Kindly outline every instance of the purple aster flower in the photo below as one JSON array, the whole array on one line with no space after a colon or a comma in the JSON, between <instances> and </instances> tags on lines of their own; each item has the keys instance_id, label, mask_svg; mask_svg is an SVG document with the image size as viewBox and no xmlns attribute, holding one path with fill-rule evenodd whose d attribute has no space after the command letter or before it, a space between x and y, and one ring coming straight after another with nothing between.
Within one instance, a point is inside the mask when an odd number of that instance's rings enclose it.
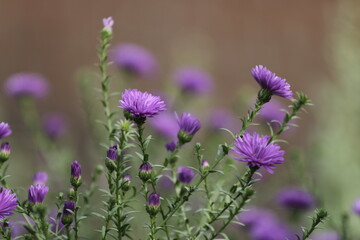
<instances>
[{"instance_id":1,"label":"purple aster flower","mask_svg":"<svg viewBox=\"0 0 360 240\"><path fill-rule=\"evenodd\" d=\"M125 43L119 45L115 47L110 56L111 59L117 67L127 72L143 78L152 78L155 74L158 68L158 65L153 55L146 49L136 44L130 43Z\"/></svg>"},{"instance_id":2,"label":"purple aster flower","mask_svg":"<svg viewBox=\"0 0 360 240\"><path fill-rule=\"evenodd\" d=\"M166 111L167 112L162 112L150 120L149 123L150 125L153 129L155 131L162 136L169 139L174 139L177 135L179 129L178 124L175 117L173 113L170 113Z\"/></svg>"},{"instance_id":3,"label":"purple aster flower","mask_svg":"<svg viewBox=\"0 0 360 240\"><path fill-rule=\"evenodd\" d=\"M305 190L297 188L288 188L283 190L282 190L278 196L278 202L283 206L287 208L293 209L304 210L308 210L314 207L315 203L315 200L311 193Z\"/></svg>"},{"instance_id":4,"label":"purple aster flower","mask_svg":"<svg viewBox=\"0 0 360 240\"><path fill-rule=\"evenodd\" d=\"M15 210L18 204L17 205L17 200L18 200L15 193L11 193L11 190L0 187L0 219L4 218L8 216L13 215L13 211Z\"/></svg>"},{"instance_id":5,"label":"purple aster flower","mask_svg":"<svg viewBox=\"0 0 360 240\"><path fill-rule=\"evenodd\" d=\"M76 161L74 161L71 165L71 176L74 178L80 178L81 176L81 165Z\"/></svg>"},{"instance_id":6,"label":"purple aster flower","mask_svg":"<svg viewBox=\"0 0 360 240\"><path fill-rule=\"evenodd\" d=\"M114 21L112 17L107 17L109 18L103 18L103 21L102 19L104 28L103 30L108 32L111 33L112 33L112 28L114 24Z\"/></svg>"},{"instance_id":7,"label":"purple aster flower","mask_svg":"<svg viewBox=\"0 0 360 240\"><path fill-rule=\"evenodd\" d=\"M155 193L151 193L148 198L147 203L147 212L151 215L155 216L158 213L161 201L160 199L160 195L159 195Z\"/></svg>"},{"instance_id":8,"label":"purple aster flower","mask_svg":"<svg viewBox=\"0 0 360 240\"><path fill-rule=\"evenodd\" d=\"M1 144L0 149L0 162L2 163L8 160L10 156L11 150L10 144L7 142L5 142Z\"/></svg>"},{"instance_id":9,"label":"purple aster flower","mask_svg":"<svg viewBox=\"0 0 360 240\"><path fill-rule=\"evenodd\" d=\"M172 141L168 142L165 146L167 150L167 151L172 152L174 152L177 146L177 142L175 141Z\"/></svg>"},{"instance_id":10,"label":"purple aster flower","mask_svg":"<svg viewBox=\"0 0 360 240\"><path fill-rule=\"evenodd\" d=\"M62 115L54 114L50 114L52 115L48 115L43 118L42 125L44 131L49 138L54 140L59 138L64 135L64 134L66 131L66 123L64 118Z\"/></svg>"},{"instance_id":11,"label":"purple aster flower","mask_svg":"<svg viewBox=\"0 0 360 240\"><path fill-rule=\"evenodd\" d=\"M352 209L354 213L360 216L360 198L358 198L353 204Z\"/></svg>"},{"instance_id":12,"label":"purple aster flower","mask_svg":"<svg viewBox=\"0 0 360 240\"><path fill-rule=\"evenodd\" d=\"M180 182L184 184L190 184L190 183L196 175L193 171L192 169L185 167L179 167L178 169L178 173L177 177L179 181Z\"/></svg>"},{"instance_id":13,"label":"purple aster flower","mask_svg":"<svg viewBox=\"0 0 360 240\"><path fill-rule=\"evenodd\" d=\"M258 208L253 207L249 207L248 210L237 215L237 219L242 223L248 228L253 228L253 227L258 225L261 221L272 222L278 221L277 220L277 219L273 212L269 210Z\"/></svg>"},{"instance_id":14,"label":"purple aster flower","mask_svg":"<svg viewBox=\"0 0 360 240\"><path fill-rule=\"evenodd\" d=\"M64 225L70 225L72 223L73 219L73 213L75 210L75 202L73 201L66 201L64 204L62 216L61 221Z\"/></svg>"},{"instance_id":15,"label":"purple aster flower","mask_svg":"<svg viewBox=\"0 0 360 240\"><path fill-rule=\"evenodd\" d=\"M316 232L313 234L312 235L311 239L314 240L341 240L341 239L338 233L334 231L326 231L322 232Z\"/></svg>"},{"instance_id":16,"label":"purple aster flower","mask_svg":"<svg viewBox=\"0 0 360 240\"><path fill-rule=\"evenodd\" d=\"M177 114L176 115L176 116L178 123L180 129L178 133L178 138L181 146L185 143L190 142L192 138L195 134L201 127L201 124L199 120L191 115L190 113L183 113L179 118Z\"/></svg>"},{"instance_id":17,"label":"purple aster flower","mask_svg":"<svg viewBox=\"0 0 360 240\"><path fill-rule=\"evenodd\" d=\"M46 186L38 184L39 185L32 185L28 190L28 201L34 204L38 203L42 203L44 200L49 190L50 189Z\"/></svg>"},{"instance_id":18,"label":"purple aster flower","mask_svg":"<svg viewBox=\"0 0 360 240\"><path fill-rule=\"evenodd\" d=\"M146 162L142 164L139 168L139 176L141 180L145 181L145 182L151 178L152 172L152 167L150 163L148 162Z\"/></svg>"},{"instance_id":19,"label":"purple aster flower","mask_svg":"<svg viewBox=\"0 0 360 240\"><path fill-rule=\"evenodd\" d=\"M33 179L32 181L33 185L45 185L48 179L48 176L46 172L38 171L40 172L35 173L34 177L33 175Z\"/></svg>"},{"instance_id":20,"label":"purple aster flower","mask_svg":"<svg viewBox=\"0 0 360 240\"><path fill-rule=\"evenodd\" d=\"M120 103L120 107L130 113L132 117L139 118L152 117L158 114L162 111L166 110L165 102L161 100L160 97L154 96L146 92L141 92L135 89L126 89L122 95L122 99L118 102Z\"/></svg>"},{"instance_id":21,"label":"purple aster flower","mask_svg":"<svg viewBox=\"0 0 360 240\"><path fill-rule=\"evenodd\" d=\"M41 98L45 96L48 92L48 85L46 79L41 76L41 75L34 73L18 73L9 77L5 84L5 88L6 92L9 96L17 97L24 96L30 96L36 98Z\"/></svg>"},{"instance_id":22,"label":"purple aster flower","mask_svg":"<svg viewBox=\"0 0 360 240\"><path fill-rule=\"evenodd\" d=\"M11 136L12 130L10 128L9 124L4 122L0 122L0 139L2 139L9 136L10 134Z\"/></svg>"},{"instance_id":23,"label":"purple aster flower","mask_svg":"<svg viewBox=\"0 0 360 240\"><path fill-rule=\"evenodd\" d=\"M237 126L236 125L236 117L231 114L228 110L224 109L214 109L211 114L210 116L210 120L209 124L210 128L214 130L218 130L222 128L226 128L230 130L235 130Z\"/></svg>"},{"instance_id":24,"label":"purple aster flower","mask_svg":"<svg viewBox=\"0 0 360 240\"><path fill-rule=\"evenodd\" d=\"M191 67L186 67L188 68L183 68L179 69L174 73L173 77L176 84L180 87L182 91L187 93L196 94L206 93L210 91L212 91L211 90L213 86L213 81L211 77L205 72L197 68Z\"/></svg>"},{"instance_id":25,"label":"purple aster flower","mask_svg":"<svg viewBox=\"0 0 360 240\"><path fill-rule=\"evenodd\" d=\"M268 136L260 137L259 134L255 133L252 136L248 133L244 133L242 137L239 137L235 140L234 145L231 149L233 152L241 156L234 158L239 161L248 162L248 166L253 167L264 167L269 173L273 173L272 168L275 168L275 164L280 164L284 162L284 158L283 157L284 153L277 144L272 142L268 144L270 137Z\"/></svg>"},{"instance_id":26,"label":"purple aster flower","mask_svg":"<svg viewBox=\"0 0 360 240\"><path fill-rule=\"evenodd\" d=\"M282 223L275 221L265 222L267 221L260 221L257 225L250 230L250 235L253 240L278 240L282 239L295 240L296 238L292 232L290 231L289 227Z\"/></svg>"},{"instance_id":27,"label":"purple aster flower","mask_svg":"<svg viewBox=\"0 0 360 240\"><path fill-rule=\"evenodd\" d=\"M265 104L259 112L259 116L267 122L277 121L278 122L282 123L283 120L285 115L285 112L281 111L281 109L285 109L285 106L280 102L273 99L273 100Z\"/></svg>"},{"instance_id":28,"label":"purple aster flower","mask_svg":"<svg viewBox=\"0 0 360 240\"><path fill-rule=\"evenodd\" d=\"M111 160L116 161L118 157L117 146L115 145L111 147L109 147L109 150L107 152L107 158Z\"/></svg>"},{"instance_id":29,"label":"purple aster flower","mask_svg":"<svg viewBox=\"0 0 360 240\"><path fill-rule=\"evenodd\" d=\"M276 95L284 98L291 99L292 97L292 91L290 90L290 86L286 81L286 79L281 79L281 78L277 76L265 67L261 65L257 65L251 71L253 76L260 86L264 89L265 89L273 95Z\"/></svg>"}]
</instances>

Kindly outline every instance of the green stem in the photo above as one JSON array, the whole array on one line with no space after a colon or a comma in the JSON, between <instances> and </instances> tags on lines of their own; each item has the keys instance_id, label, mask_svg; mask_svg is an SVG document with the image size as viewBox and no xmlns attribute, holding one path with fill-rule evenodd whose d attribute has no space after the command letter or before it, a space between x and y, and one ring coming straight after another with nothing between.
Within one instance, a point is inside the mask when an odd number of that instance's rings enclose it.
<instances>
[{"instance_id":1,"label":"green stem","mask_svg":"<svg viewBox=\"0 0 360 240\"><path fill-rule=\"evenodd\" d=\"M263 102L259 100L259 98L256 100L255 107L252 111L249 111L246 118L241 119L242 123L242 127L238 135L236 136L241 137L243 135L246 130L251 124L252 123L254 118L256 117L258 113L261 109L264 103Z\"/></svg>"},{"instance_id":2,"label":"green stem","mask_svg":"<svg viewBox=\"0 0 360 240\"><path fill-rule=\"evenodd\" d=\"M150 238L151 240L155 240L156 238L155 239L156 230L155 232L156 228L155 216L150 216L150 223L151 221L150 229L151 233L150 231Z\"/></svg>"},{"instance_id":3,"label":"green stem","mask_svg":"<svg viewBox=\"0 0 360 240\"><path fill-rule=\"evenodd\" d=\"M316 210L316 216L312 218L312 224L310 228L310 229L304 231L301 239L304 240L308 239L310 236L314 231L318 225L324 221L327 216L327 212L321 209L320 210Z\"/></svg>"},{"instance_id":4,"label":"green stem","mask_svg":"<svg viewBox=\"0 0 360 240\"><path fill-rule=\"evenodd\" d=\"M70 240L71 240L70 226L71 225L66 225L66 231L67 239Z\"/></svg>"},{"instance_id":5,"label":"green stem","mask_svg":"<svg viewBox=\"0 0 360 240\"><path fill-rule=\"evenodd\" d=\"M74 232L74 236L75 240L78 240L78 234L79 228L78 223L79 225L78 218L78 208L79 210L78 203L78 198L79 200L78 193L78 188L76 188L78 187L74 188L75 204L74 217L74 226L73 228Z\"/></svg>"}]
</instances>

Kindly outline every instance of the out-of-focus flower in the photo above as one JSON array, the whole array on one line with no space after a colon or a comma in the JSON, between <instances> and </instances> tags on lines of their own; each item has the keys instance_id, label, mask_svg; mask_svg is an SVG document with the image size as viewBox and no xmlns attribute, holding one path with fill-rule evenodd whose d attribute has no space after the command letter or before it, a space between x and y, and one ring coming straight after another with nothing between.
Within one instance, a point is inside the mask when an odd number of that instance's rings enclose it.
<instances>
[{"instance_id":1,"label":"out-of-focus flower","mask_svg":"<svg viewBox=\"0 0 360 240\"><path fill-rule=\"evenodd\" d=\"M110 35L111 34L113 30L112 31L113 24L114 26L114 21L112 17L107 17L109 18L103 18L103 27L104 25L103 31L107 31Z\"/></svg>"},{"instance_id":2,"label":"out-of-focus flower","mask_svg":"<svg viewBox=\"0 0 360 240\"><path fill-rule=\"evenodd\" d=\"M32 185L28 190L28 201L34 204L38 203L42 203L44 200L49 190L49 189L47 186L38 184L40 185Z\"/></svg>"},{"instance_id":3,"label":"out-of-focus flower","mask_svg":"<svg viewBox=\"0 0 360 240\"><path fill-rule=\"evenodd\" d=\"M179 129L178 124L174 115L175 114L165 111L167 112L162 112L153 118L149 121L150 126L159 134L164 137L170 139L174 139L177 135Z\"/></svg>"},{"instance_id":4,"label":"out-of-focus flower","mask_svg":"<svg viewBox=\"0 0 360 240\"><path fill-rule=\"evenodd\" d=\"M11 190L0 187L0 219L4 218L8 216L13 215L13 211L15 210L18 204L17 205L17 200L18 200L15 193L11 193Z\"/></svg>"},{"instance_id":5,"label":"out-of-focus flower","mask_svg":"<svg viewBox=\"0 0 360 240\"><path fill-rule=\"evenodd\" d=\"M191 67L186 67L188 68L183 68L176 70L173 76L175 83L179 86L182 91L187 93L196 94L206 93L212 90L213 85L213 81L211 77L205 72L197 68Z\"/></svg>"},{"instance_id":6,"label":"out-of-focus flower","mask_svg":"<svg viewBox=\"0 0 360 240\"><path fill-rule=\"evenodd\" d=\"M236 130L236 117L233 116L228 110L224 109L215 109L211 112L209 124L210 128L214 130L218 130L222 128L226 128L233 131Z\"/></svg>"},{"instance_id":7,"label":"out-of-focus flower","mask_svg":"<svg viewBox=\"0 0 360 240\"><path fill-rule=\"evenodd\" d=\"M159 195L155 193L151 193L148 198L147 205L147 211L150 215L155 216L159 211L161 201L160 199L160 195Z\"/></svg>"},{"instance_id":8,"label":"out-of-focus flower","mask_svg":"<svg viewBox=\"0 0 360 240\"><path fill-rule=\"evenodd\" d=\"M10 128L9 124L4 122L0 122L0 139L2 139L9 136L10 134L11 136L12 130Z\"/></svg>"},{"instance_id":9,"label":"out-of-focus flower","mask_svg":"<svg viewBox=\"0 0 360 240\"><path fill-rule=\"evenodd\" d=\"M64 203L63 211L61 221L64 225L70 225L72 223L73 219L73 213L75 210L75 202L73 201L68 201Z\"/></svg>"},{"instance_id":10,"label":"out-of-focus flower","mask_svg":"<svg viewBox=\"0 0 360 240\"><path fill-rule=\"evenodd\" d=\"M5 84L5 90L8 95L11 96L15 97L28 96L36 98L41 98L45 96L48 92L48 85L46 79L40 75L35 73L18 73L9 77Z\"/></svg>"},{"instance_id":11,"label":"out-of-focus flower","mask_svg":"<svg viewBox=\"0 0 360 240\"><path fill-rule=\"evenodd\" d=\"M293 209L304 210L308 210L314 207L315 203L315 200L311 193L305 190L297 188L288 188L283 190L282 190L278 196L278 202L283 206L287 208Z\"/></svg>"},{"instance_id":12,"label":"out-of-focus flower","mask_svg":"<svg viewBox=\"0 0 360 240\"><path fill-rule=\"evenodd\" d=\"M140 91L136 89L126 89L122 95L122 99L118 102L120 103L120 107L130 113L132 117L137 118L141 118L152 117L167 109L166 108L165 103L158 96L154 96L149 93Z\"/></svg>"},{"instance_id":13,"label":"out-of-focus flower","mask_svg":"<svg viewBox=\"0 0 360 240\"><path fill-rule=\"evenodd\" d=\"M240 155L240 157L236 156L235 159L239 161L247 162L249 167L264 167L269 173L273 173L273 168L275 168L275 164L280 164L284 162L284 158L283 157L284 153L277 144L272 142L268 144L270 137L268 136L260 137L259 134L255 133L252 136L248 133L244 133L242 137L239 137L235 140L234 145L231 149L236 155Z\"/></svg>"},{"instance_id":14,"label":"out-of-focus flower","mask_svg":"<svg viewBox=\"0 0 360 240\"><path fill-rule=\"evenodd\" d=\"M177 144L177 142L175 141L171 141L167 143L166 142L165 148L166 146L167 151L172 152L174 152L176 148Z\"/></svg>"},{"instance_id":15,"label":"out-of-focus flower","mask_svg":"<svg viewBox=\"0 0 360 240\"><path fill-rule=\"evenodd\" d=\"M185 167L179 167L178 169L178 173L177 177L180 183L186 184L190 184L190 183L196 175L193 171L192 169Z\"/></svg>"},{"instance_id":16,"label":"out-of-focus flower","mask_svg":"<svg viewBox=\"0 0 360 240\"><path fill-rule=\"evenodd\" d=\"M352 209L354 213L360 216L360 198L358 198L353 204Z\"/></svg>"},{"instance_id":17,"label":"out-of-focus flower","mask_svg":"<svg viewBox=\"0 0 360 240\"><path fill-rule=\"evenodd\" d=\"M39 171L38 173L37 171L33 177L32 181L33 185L45 185L48 179L48 174L45 172Z\"/></svg>"},{"instance_id":18,"label":"out-of-focus flower","mask_svg":"<svg viewBox=\"0 0 360 240\"><path fill-rule=\"evenodd\" d=\"M285 109L285 106L275 99L274 99L269 102L263 105L262 109L259 112L259 116L267 122L277 121L278 122L282 123L282 122L284 118L285 114L281 109Z\"/></svg>"},{"instance_id":19,"label":"out-of-focus flower","mask_svg":"<svg viewBox=\"0 0 360 240\"><path fill-rule=\"evenodd\" d=\"M282 223L276 221L272 222L260 221L258 225L250 230L250 235L253 240L278 240L282 239L295 240L294 234L290 231L289 227Z\"/></svg>"},{"instance_id":20,"label":"out-of-focus flower","mask_svg":"<svg viewBox=\"0 0 360 240\"><path fill-rule=\"evenodd\" d=\"M11 151L11 147L9 143L7 142L5 142L1 144L0 149L0 163L2 163L8 160L10 156Z\"/></svg>"},{"instance_id":21,"label":"out-of-focus flower","mask_svg":"<svg viewBox=\"0 0 360 240\"><path fill-rule=\"evenodd\" d=\"M158 184L158 189L161 193L165 193L166 194L171 192L174 188L174 184L171 179L170 174L166 173L158 180L157 186Z\"/></svg>"},{"instance_id":22,"label":"out-of-focus flower","mask_svg":"<svg viewBox=\"0 0 360 240\"><path fill-rule=\"evenodd\" d=\"M252 207L249 207L248 210L237 215L237 219L242 223L245 224L246 227L251 228L257 225L262 221L270 222L277 221L276 218L276 216L269 210Z\"/></svg>"},{"instance_id":23,"label":"out-of-focus flower","mask_svg":"<svg viewBox=\"0 0 360 240\"><path fill-rule=\"evenodd\" d=\"M157 62L153 55L146 49L136 44L130 43L121 44L114 48L110 56L111 59L117 67L127 72L143 78L152 78L155 74L158 68Z\"/></svg>"},{"instance_id":24,"label":"out-of-focus flower","mask_svg":"<svg viewBox=\"0 0 360 240\"><path fill-rule=\"evenodd\" d=\"M47 136L51 139L55 140L63 136L66 131L67 125L66 127L66 122L63 116L58 114L49 114L51 115L46 115L43 119L42 123L43 129Z\"/></svg>"},{"instance_id":25,"label":"out-of-focus flower","mask_svg":"<svg viewBox=\"0 0 360 240\"><path fill-rule=\"evenodd\" d=\"M316 233L312 234L311 239L314 240L341 240L341 239L338 233L334 231L326 231L322 232L314 232Z\"/></svg>"},{"instance_id":26,"label":"out-of-focus flower","mask_svg":"<svg viewBox=\"0 0 360 240\"><path fill-rule=\"evenodd\" d=\"M207 160L202 160L202 169L205 171L209 170L210 166Z\"/></svg>"},{"instance_id":27,"label":"out-of-focus flower","mask_svg":"<svg viewBox=\"0 0 360 240\"><path fill-rule=\"evenodd\" d=\"M251 72L254 78L263 89L267 90L270 94L279 96L284 98L291 99L293 94L291 90L290 89L290 84L287 83L286 80L281 78L277 76L265 67L261 65L258 65L253 68Z\"/></svg>"},{"instance_id":28,"label":"out-of-focus flower","mask_svg":"<svg viewBox=\"0 0 360 240\"><path fill-rule=\"evenodd\" d=\"M181 145L185 143L190 142L192 138L195 134L201 127L201 124L199 120L191 115L190 113L184 113L179 117L176 113L176 116L178 123L180 129L178 133L178 138Z\"/></svg>"},{"instance_id":29,"label":"out-of-focus flower","mask_svg":"<svg viewBox=\"0 0 360 240\"><path fill-rule=\"evenodd\" d=\"M139 168L139 176L141 180L146 181L150 179L152 174L152 167L150 163L148 162L146 162L142 164Z\"/></svg>"}]
</instances>

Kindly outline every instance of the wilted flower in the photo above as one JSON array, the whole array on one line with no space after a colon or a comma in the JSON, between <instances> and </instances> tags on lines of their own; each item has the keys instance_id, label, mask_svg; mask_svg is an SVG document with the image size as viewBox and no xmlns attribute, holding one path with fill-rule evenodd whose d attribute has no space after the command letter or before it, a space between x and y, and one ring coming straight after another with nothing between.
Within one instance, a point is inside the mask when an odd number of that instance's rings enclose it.
<instances>
[{"instance_id":1,"label":"wilted flower","mask_svg":"<svg viewBox=\"0 0 360 240\"><path fill-rule=\"evenodd\" d=\"M166 146L167 151L172 152L174 152L177 146L177 142L175 141L171 141L167 143L166 142L165 148Z\"/></svg>"},{"instance_id":2,"label":"wilted flower","mask_svg":"<svg viewBox=\"0 0 360 240\"><path fill-rule=\"evenodd\" d=\"M114 24L114 21L112 17L107 17L109 18L103 18L103 27L104 25L103 31L105 31L109 33L110 35L112 32L112 28Z\"/></svg>"},{"instance_id":3,"label":"wilted flower","mask_svg":"<svg viewBox=\"0 0 360 240\"><path fill-rule=\"evenodd\" d=\"M155 216L159 211L161 199L160 201L160 195L159 195L155 193L151 193L148 198L147 205L147 211L150 215Z\"/></svg>"},{"instance_id":4,"label":"wilted flower","mask_svg":"<svg viewBox=\"0 0 360 240\"><path fill-rule=\"evenodd\" d=\"M179 129L177 121L173 113L170 113L166 111L167 112L162 112L156 116L151 119L150 118L149 124L154 130L155 131L162 136L169 139L174 139L177 135Z\"/></svg>"},{"instance_id":5,"label":"wilted flower","mask_svg":"<svg viewBox=\"0 0 360 240\"><path fill-rule=\"evenodd\" d=\"M179 181L180 182L184 184L189 184L193 179L196 175L193 171L192 169L185 167L179 167L178 169L178 173L177 177Z\"/></svg>"},{"instance_id":6,"label":"wilted flower","mask_svg":"<svg viewBox=\"0 0 360 240\"><path fill-rule=\"evenodd\" d=\"M12 132L8 123L2 122L0 122L0 139L2 139L10 135L11 135Z\"/></svg>"},{"instance_id":7,"label":"wilted flower","mask_svg":"<svg viewBox=\"0 0 360 240\"><path fill-rule=\"evenodd\" d=\"M40 185L32 185L28 190L28 201L34 204L38 203L42 203L44 200L49 190L49 189L47 186L38 184Z\"/></svg>"},{"instance_id":8,"label":"wilted flower","mask_svg":"<svg viewBox=\"0 0 360 240\"><path fill-rule=\"evenodd\" d=\"M177 114L176 115L176 116L178 123L180 129L178 133L178 138L181 144L181 145L185 143L190 142L192 138L195 134L201 127L201 124L199 120L191 115L190 113L183 113L179 118Z\"/></svg>"},{"instance_id":9,"label":"wilted flower","mask_svg":"<svg viewBox=\"0 0 360 240\"><path fill-rule=\"evenodd\" d=\"M180 88L183 92L194 94L206 93L210 91L212 89L213 85L213 81L211 77L205 72L197 68L191 67L186 67L188 68L183 68L179 69L175 72L173 77L175 82Z\"/></svg>"},{"instance_id":10,"label":"wilted flower","mask_svg":"<svg viewBox=\"0 0 360 240\"><path fill-rule=\"evenodd\" d=\"M125 43L119 45L115 47L110 56L111 59L117 67L127 72L143 78L151 78L156 73L157 69L157 63L153 55L146 49L136 44L130 43Z\"/></svg>"},{"instance_id":11,"label":"wilted flower","mask_svg":"<svg viewBox=\"0 0 360 240\"><path fill-rule=\"evenodd\" d=\"M270 137L268 136L260 137L259 134L255 133L252 136L248 133L244 133L242 137L239 137L235 140L234 145L231 150L241 157L235 157L235 159L239 161L248 162L248 166L253 167L264 167L269 173L273 173L272 168L275 168L275 164L280 164L284 162L284 158L283 157L284 153L277 144L272 142L268 144Z\"/></svg>"},{"instance_id":12,"label":"wilted flower","mask_svg":"<svg viewBox=\"0 0 360 240\"><path fill-rule=\"evenodd\" d=\"M360 216L360 198L356 200L353 204L353 205L352 209L354 213Z\"/></svg>"},{"instance_id":13,"label":"wilted flower","mask_svg":"<svg viewBox=\"0 0 360 240\"><path fill-rule=\"evenodd\" d=\"M118 102L120 103L120 107L130 113L132 117L137 118L141 118L152 117L158 114L162 111L166 110L165 102L161 100L160 97L154 96L149 93L140 91L136 89L126 89L122 95L122 99Z\"/></svg>"},{"instance_id":14,"label":"wilted flower","mask_svg":"<svg viewBox=\"0 0 360 240\"><path fill-rule=\"evenodd\" d=\"M0 147L0 163L2 163L8 160L10 156L11 150L10 144L7 142L3 143L2 143Z\"/></svg>"},{"instance_id":15,"label":"wilted flower","mask_svg":"<svg viewBox=\"0 0 360 240\"><path fill-rule=\"evenodd\" d=\"M146 162L142 164L139 168L139 176L142 181L146 181L150 179L151 179L152 171L152 167L150 163L148 162Z\"/></svg>"},{"instance_id":16,"label":"wilted flower","mask_svg":"<svg viewBox=\"0 0 360 240\"><path fill-rule=\"evenodd\" d=\"M251 72L253 76L258 83L263 89L267 90L270 94L279 96L284 98L291 99L292 97L292 91L290 90L290 86L286 81L286 79L281 79L281 78L277 76L265 67L261 65L258 65L253 68Z\"/></svg>"},{"instance_id":17,"label":"wilted flower","mask_svg":"<svg viewBox=\"0 0 360 240\"><path fill-rule=\"evenodd\" d=\"M5 89L7 94L14 97L29 96L37 98L41 98L45 96L48 92L48 85L46 79L41 76L41 75L34 73L18 73L9 77L5 84Z\"/></svg>"},{"instance_id":18,"label":"wilted flower","mask_svg":"<svg viewBox=\"0 0 360 240\"><path fill-rule=\"evenodd\" d=\"M73 213L75 210L75 202L73 201L68 201L64 203L63 211L61 221L64 225L70 225L72 223L73 219Z\"/></svg>"},{"instance_id":19,"label":"wilted flower","mask_svg":"<svg viewBox=\"0 0 360 240\"><path fill-rule=\"evenodd\" d=\"M49 138L54 140L59 138L62 136L63 136L66 131L66 124L65 120L63 116L58 114L50 114L52 115L48 115L43 118L43 125L42 123L43 129L44 131Z\"/></svg>"},{"instance_id":20,"label":"wilted flower","mask_svg":"<svg viewBox=\"0 0 360 240\"><path fill-rule=\"evenodd\" d=\"M35 174L32 181L33 183L33 185L45 185L48 179L48 176L46 172L42 172L40 171L36 173Z\"/></svg>"},{"instance_id":21,"label":"wilted flower","mask_svg":"<svg viewBox=\"0 0 360 240\"><path fill-rule=\"evenodd\" d=\"M313 208L315 204L315 200L311 193L305 190L297 188L289 188L282 190L278 196L278 200L281 205L287 208L302 210L307 210Z\"/></svg>"},{"instance_id":22,"label":"wilted flower","mask_svg":"<svg viewBox=\"0 0 360 240\"><path fill-rule=\"evenodd\" d=\"M11 190L0 187L0 219L4 218L8 216L13 215L13 211L15 210L18 204L17 205L17 200L18 200L15 193L11 193Z\"/></svg>"}]
</instances>

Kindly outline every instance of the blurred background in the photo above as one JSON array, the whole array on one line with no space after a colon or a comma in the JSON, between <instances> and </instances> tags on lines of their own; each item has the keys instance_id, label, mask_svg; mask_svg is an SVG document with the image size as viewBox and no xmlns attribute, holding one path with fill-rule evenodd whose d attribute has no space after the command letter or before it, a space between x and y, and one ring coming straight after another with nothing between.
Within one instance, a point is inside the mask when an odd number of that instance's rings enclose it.
<instances>
[{"instance_id":1,"label":"blurred background","mask_svg":"<svg viewBox=\"0 0 360 240\"><path fill-rule=\"evenodd\" d=\"M341 226L341 215L349 213L352 226L359 225L359 219L350 213L352 202L360 195L357 184L360 175L360 151L358 147L360 104L357 97L360 90L359 68L360 60L359 42L360 4L357 0L273 1L254 0L250 1L235 0L221 1L215 0L183 1L84 1L14 1L1 1L0 14L0 86L4 85L10 75L20 72L36 72L41 74L49 81L50 91L47 97L36 102L40 115L57 112L64 115L67 125L67 132L59 145L60 151L69 163L77 158L90 173L101 153L100 147L89 139L95 134L104 135L103 128L89 134L92 122L84 106L84 98L93 103L90 113L99 110L98 95L92 89L100 86L96 72L98 40L103 17L112 16L115 21L112 44L135 43L144 47L154 55L158 63L158 71L154 79L136 80L130 86L154 92L167 88L169 97L174 97L172 74L179 67L194 66L206 71L213 79L214 88L210 94L201 96L183 103L182 109L195 112L202 108L200 119L205 122L212 108L229 108L237 118L245 115L259 88L250 73L251 68L258 64L266 66L289 82L293 91L300 91L308 94L314 104L297 122L301 127L290 132L285 138L291 143L283 146L288 149L287 166L281 166L269 182L260 186L256 203L276 209L272 196L284 186L284 178L290 184L304 187L313 192L332 216L326 227L339 230ZM10 122L14 133L11 138L14 155L9 171L14 186L18 185L27 186L35 170L43 170L32 151L31 143L16 100L1 92L0 120ZM113 66L110 70L113 75L112 81L114 93L123 91L122 74ZM112 100L114 110L117 105L118 97ZM302 162L301 172L294 162ZM360 234L359 230L353 227L352 234ZM207 139L203 132L198 139ZM66 150L61 150L61 145L67 145ZM287 102L276 98L286 106ZM22 178L17 177L20 170Z\"/></svg>"}]
</instances>

